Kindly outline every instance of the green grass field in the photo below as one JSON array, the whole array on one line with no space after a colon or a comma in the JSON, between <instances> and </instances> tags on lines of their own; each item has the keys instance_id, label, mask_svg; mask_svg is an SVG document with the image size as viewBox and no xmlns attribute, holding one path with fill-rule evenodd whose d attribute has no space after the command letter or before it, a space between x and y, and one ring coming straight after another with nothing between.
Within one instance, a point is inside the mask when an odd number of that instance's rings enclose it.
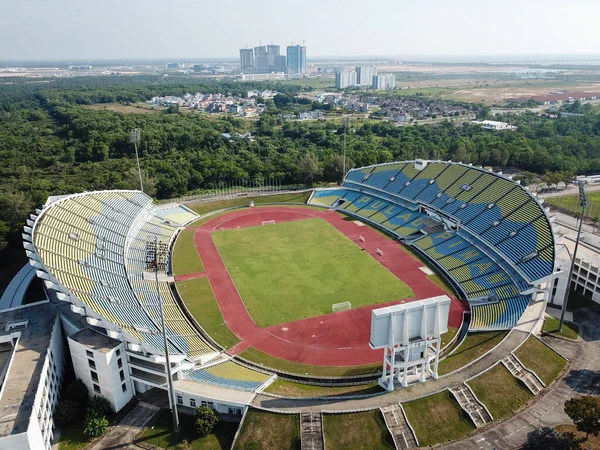
<instances>
[{"instance_id":1,"label":"green grass field","mask_svg":"<svg viewBox=\"0 0 600 450\"><path fill-rule=\"evenodd\" d=\"M373 383L364 385L344 386L335 386L331 387L325 386L310 385L292 382L278 378L264 390L267 392L283 396L294 397L342 396L363 395L383 392L383 389L377 383Z\"/></svg>"},{"instance_id":2,"label":"green grass field","mask_svg":"<svg viewBox=\"0 0 600 450\"><path fill-rule=\"evenodd\" d=\"M383 418L379 410L374 410L365 412L346 414L325 414L323 417L323 427L325 436L325 440L327 449L336 450L354 449L369 450L382 450L395 448L392 437L388 431Z\"/></svg>"},{"instance_id":3,"label":"green grass field","mask_svg":"<svg viewBox=\"0 0 600 450\"><path fill-rule=\"evenodd\" d=\"M561 332L557 332L559 320L547 315L544 321L543 332L548 334L560 336L568 339L575 340L577 339L579 330L577 324L569 322L563 322L563 327Z\"/></svg>"},{"instance_id":4,"label":"green grass field","mask_svg":"<svg viewBox=\"0 0 600 450\"><path fill-rule=\"evenodd\" d=\"M299 374L315 376L345 376L367 374L382 372L382 363L376 363L368 365L356 366L319 366L294 362L269 355L251 347L241 352L239 356L248 360L276 370Z\"/></svg>"},{"instance_id":5,"label":"green grass field","mask_svg":"<svg viewBox=\"0 0 600 450\"><path fill-rule=\"evenodd\" d=\"M253 409L249 409L235 444L234 450L256 449L300 450L300 435L299 418L297 414L277 414L260 410Z\"/></svg>"},{"instance_id":6,"label":"green grass field","mask_svg":"<svg viewBox=\"0 0 600 450\"><path fill-rule=\"evenodd\" d=\"M173 434L171 423L172 418L171 413L167 410L162 410L154 419L148 428L144 429L135 439L136 443L146 446L150 445L156 447L166 449L213 450L229 449L230 448L238 426L236 423L221 421L217 423L210 434L202 438L198 438L195 434L194 427L194 416L186 414L180 414L180 434ZM183 443L184 439L189 444L186 448Z\"/></svg>"},{"instance_id":7,"label":"green grass field","mask_svg":"<svg viewBox=\"0 0 600 450\"><path fill-rule=\"evenodd\" d=\"M444 359L439 362L438 371L440 375L446 374L454 371L462 367L485 353L497 345L505 337L508 332L504 331L468 333L461 343L454 352Z\"/></svg>"},{"instance_id":8,"label":"green grass field","mask_svg":"<svg viewBox=\"0 0 600 450\"><path fill-rule=\"evenodd\" d=\"M203 265L193 240L194 232L193 230L183 230L177 238L173 253L173 273L175 276L188 274L205 271Z\"/></svg>"},{"instance_id":9,"label":"green grass field","mask_svg":"<svg viewBox=\"0 0 600 450\"><path fill-rule=\"evenodd\" d=\"M397 300L413 296L410 288L326 221L319 219L312 219L266 226L213 232L212 238L229 271L250 315L259 326L267 326L330 313L332 303L350 301L353 308Z\"/></svg>"},{"instance_id":10,"label":"green grass field","mask_svg":"<svg viewBox=\"0 0 600 450\"><path fill-rule=\"evenodd\" d=\"M536 338L531 335L515 352L516 356L528 369L532 370L541 378L545 385L550 384L560 373L566 364L566 360L561 356L545 345Z\"/></svg>"},{"instance_id":11,"label":"green grass field","mask_svg":"<svg viewBox=\"0 0 600 450\"><path fill-rule=\"evenodd\" d=\"M533 394L514 377L502 364L498 364L492 369L468 382L473 391L480 401L485 404L496 421L505 419L524 406L533 398Z\"/></svg>"},{"instance_id":12,"label":"green grass field","mask_svg":"<svg viewBox=\"0 0 600 450\"><path fill-rule=\"evenodd\" d=\"M231 332L225 323L211 287L208 278L204 277L183 281L177 282L177 288L184 304L190 313L198 323L210 336L214 340L225 348L229 348L238 343L239 339Z\"/></svg>"},{"instance_id":13,"label":"green grass field","mask_svg":"<svg viewBox=\"0 0 600 450\"><path fill-rule=\"evenodd\" d=\"M461 439L476 428L449 391L446 390L442 392L410 402L402 404L408 419L416 434L418 441L420 447Z\"/></svg>"},{"instance_id":14,"label":"green grass field","mask_svg":"<svg viewBox=\"0 0 600 450\"><path fill-rule=\"evenodd\" d=\"M570 211L575 214L581 212L580 200L578 194L574 195L570 195L555 197L550 197L545 199L545 203L559 207ZM586 217L591 218L600 215L600 191L594 191L590 192L587 192L588 204L586 211Z\"/></svg>"}]
</instances>

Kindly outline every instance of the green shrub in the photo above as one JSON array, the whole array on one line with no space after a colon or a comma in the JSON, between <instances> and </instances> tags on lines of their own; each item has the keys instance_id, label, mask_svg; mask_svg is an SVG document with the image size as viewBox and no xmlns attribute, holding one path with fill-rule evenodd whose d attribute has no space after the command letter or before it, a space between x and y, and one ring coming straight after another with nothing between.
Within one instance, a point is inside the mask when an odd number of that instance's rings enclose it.
<instances>
[{"instance_id":1,"label":"green shrub","mask_svg":"<svg viewBox=\"0 0 600 450\"><path fill-rule=\"evenodd\" d=\"M100 415L96 413L92 412L88 412L85 425L84 434L89 437L94 438L99 436L103 434L106 430L109 424L108 420L105 415Z\"/></svg>"},{"instance_id":2,"label":"green shrub","mask_svg":"<svg viewBox=\"0 0 600 450\"><path fill-rule=\"evenodd\" d=\"M103 397L99 396L94 396L89 402L87 408L88 413L95 413L101 416L107 416L113 413L112 407L107 399Z\"/></svg>"},{"instance_id":3,"label":"green shrub","mask_svg":"<svg viewBox=\"0 0 600 450\"><path fill-rule=\"evenodd\" d=\"M211 433L212 430L219 420L218 416L216 412L210 408L206 406L201 406L196 409L196 417L195 422L196 430L198 437L204 437Z\"/></svg>"},{"instance_id":4,"label":"green shrub","mask_svg":"<svg viewBox=\"0 0 600 450\"><path fill-rule=\"evenodd\" d=\"M57 405L53 416L55 423L59 426L67 426L76 423L80 422L82 419L81 409L79 405L74 400L66 399L62 399Z\"/></svg>"}]
</instances>

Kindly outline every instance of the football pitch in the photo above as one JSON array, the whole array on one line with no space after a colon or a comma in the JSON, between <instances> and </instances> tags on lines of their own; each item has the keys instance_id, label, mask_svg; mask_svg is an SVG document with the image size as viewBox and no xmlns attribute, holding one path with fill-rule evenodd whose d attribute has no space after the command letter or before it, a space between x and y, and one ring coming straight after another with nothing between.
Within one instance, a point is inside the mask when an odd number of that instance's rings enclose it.
<instances>
[{"instance_id":1,"label":"football pitch","mask_svg":"<svg viewBox=\"0 0 600 450\"><path fill-rule=\"evenodd\" d=\"M332 303L350 301L353 308L412 297L413 293L409 287L329 223L321 219L310 219L263 226L213 232L212 238L250 315L257 324L262 327L332 313Z\"/></svg>"}]
</instances>

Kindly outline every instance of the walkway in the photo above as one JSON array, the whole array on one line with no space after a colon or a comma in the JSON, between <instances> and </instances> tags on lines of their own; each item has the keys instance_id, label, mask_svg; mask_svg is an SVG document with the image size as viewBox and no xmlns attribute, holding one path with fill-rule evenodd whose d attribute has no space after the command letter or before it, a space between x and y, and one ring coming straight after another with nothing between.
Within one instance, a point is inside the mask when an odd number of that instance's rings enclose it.
<instances>
[{"instance_id":1,"label":"walkway","mask_svg":"<svg viewBox=\"0 0 600 450\"><path fill-rule=\"evenodd\" d=\"M401 248L401 244L386 237L367 226L359 227L355 222L346 220L339 214L333 211L286 207L261 207L243 209L216 217L202 225L194 234L194 242L201 256L209 279L224 319L231 331L243 341L228 351L232 354L236 354L251 346L270 355L296 362L319 365L338 366L360 365L381 362L382 350L372 351L368 345L370 330L370 317L372 309L409 300L405 299L277 325L266 328L258 327L250 316L211 238L212 232L216 230L260 226L263 221L272 220L280 222L319 218L327 221L359 245L358 235L365 237L365 243L361 244L369 254L402 280L413 290L416 300L446 294L443 290L429 279L419 268L422 264ZM458 300L452 299L450 326L459 327L462 320L463 306ZM383 251L384 258L376 254L377 247Z\"/></svg>"},{"instance_id":2,"label":"walkway","mask_svg":"<svg viewBox=\"0 0 600 450\"><path fill-rule=\"evenodd\" d=\"M86 449L89 450L99 450L122 449L132 450L140 448L131 442L151 420L159 410L159 407L145 402L141 402L124 417L118 425L111 427L101 439Z\"/></svg>"},{"instance_id":3,"label":"walkway","mask_svg":"<svg viewBox=\"0 0 600 450\"><path fill-rule=\"evenodd\" d=\"M16 307L21 305L24 297L30 284L35 277L36 273L36 268L30 264L26 263L12 279L8 286L6 288L0 300L0 310L2 310Z\"/></svg>"}]
</instances>

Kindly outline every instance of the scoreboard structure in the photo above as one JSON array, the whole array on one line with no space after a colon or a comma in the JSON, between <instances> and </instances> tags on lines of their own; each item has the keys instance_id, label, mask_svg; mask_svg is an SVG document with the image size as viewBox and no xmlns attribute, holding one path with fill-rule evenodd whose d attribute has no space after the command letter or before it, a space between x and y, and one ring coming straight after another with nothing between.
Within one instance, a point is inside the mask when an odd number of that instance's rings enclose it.
<instances>
[{"instance_id":1,"label":"scoreboard structure","mask_svg":"<svg viewBox=\"0 0 600 450\"><path fill-rule=\"evenodd\" d=\"M438 378L438 364L441 342L440 335L448 331L448 320L451 300L447 295L376 309L372 311L370 346L374 349L384 348L383 371L379 383L385 390L392 391L395 387L395 380L405 388L408 384L408 375L419 375L419 381L424 382L428 373L435 379Z\"/></svg>"}]
</instances>

